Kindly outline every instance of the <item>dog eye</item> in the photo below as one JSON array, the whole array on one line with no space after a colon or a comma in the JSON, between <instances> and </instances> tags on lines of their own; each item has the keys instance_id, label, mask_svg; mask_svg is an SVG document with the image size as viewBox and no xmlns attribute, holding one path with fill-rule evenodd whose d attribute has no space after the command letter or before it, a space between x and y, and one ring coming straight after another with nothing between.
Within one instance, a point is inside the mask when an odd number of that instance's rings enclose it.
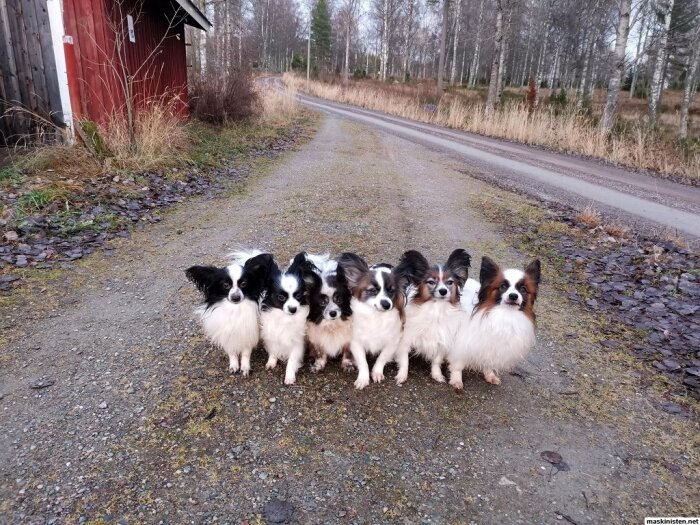
<instances>
[{"instance_id":1,"label":"dog eye","mask_svg":"<svg viewBox=\"0 0 700 525\"><path fill-rule=\"evenodd\" d=\"M225 290L227 290L231 289L232 285L230 282L223 282L222 284L222 288Z\"/></svg>"},{"instance_id":2,"label":"dog eye","mask_svg":"<svg viewBox=\"0 0 700 525\"><path fill-rule=\"evenodd\" d=\"M320 302L322 306L326 306L327 305L329 301L328 297L324 295L323 297L322 295Z\"/></svg>"},{"instance_id":3,"label":"dog eye","mask_svg":"<svg viewBox=\"0 0 700 525\"><path fill-rule=\"evenodd\" d=\"M500 289L501 292L503 292L507 290L509 286L508 283L505 282L501 284L499 289Z\"/></svg>"},{"instance_id":4,"label":"dog eye","mask_svg":"<svg viewBox=\"0 0 700 525\"><path fill-rule=\"evenodd\" d=\"M523 295L527 293L527 290L525 286L521 286L520 288L519 286L519 290Z\"/></svg>"},{"instance_id":5,"label":"dog eye","mask_svg":"<svg viewBox=\"0 0 700 525\"><path fill-rule=\"evenodd\" d=\"M281 302L285 302L287 298L287 296L283 294L279 294L278 296L278 300Z\"/></svg>"},{"instance_id":6,"label":"dog eye","mask_svg":"<svg viewBox=\"0 0 700 525\"><path fill-rule=\"evenodd\" d=\"M366 292L371 295L376 295L377 291L377 289L375 288L368 288Z\"/></svg>"},{"instance_id":7,"label":"dog eye","mask_svg":"<svg viewBox=\"0 0 700 525\"><path fill-rule=\"evenodd\" d=\"M301 292L297 292L293 295L295 299L299 300L303 297L303 293Z\"/></svg>"},{"instance_id":8,"label":"dog eye","mask_svg":"<svg viewBox=\"0 0 700 525\"><path fill-rule=\"evenodd\" d=\"M244 287L247 285L247 281L245 279L240 281L239 282L239 287L243 288Z\"/></svg>"},{"instance_id":9,"label":"dog eye","mask_svg":"<svg viewBox=\"0 0 700 525\"><path fill-rule=\"evenodd\" d=\"M333 296L333 301L337 303L341 302L340 301L340 294L336 293Z\"/></svg>"},{"instance_id":10,"label":"dog eye","mask_svg":"<svg viewBox=\"0 0 700 525\"><path fill-rule=\"evenodd\" d=\"M432 285L430 286L435 285L436 281L433 279L428 279L427 282L427 284Z\"/></svg>"},{"instance_id":11,"label":"dog eye","mask_svg":"<svg viewBox=\"0 0 700 525\"><path fill-rule=\"evenodd\" d=\"M447 281L446 282L446 283L448 286L452 286L454 283L455 282L451 279Z\"/></svg>"}]
</instances>

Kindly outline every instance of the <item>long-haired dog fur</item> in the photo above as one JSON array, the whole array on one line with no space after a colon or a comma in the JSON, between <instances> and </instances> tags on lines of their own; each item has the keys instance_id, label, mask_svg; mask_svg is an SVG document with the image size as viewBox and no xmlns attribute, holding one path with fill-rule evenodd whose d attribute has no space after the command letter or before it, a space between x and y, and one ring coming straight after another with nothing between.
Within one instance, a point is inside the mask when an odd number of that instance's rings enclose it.
<instances>
[{"instance_id":1,"label":"long-haired dog fur","mask_svg":"<svg viewBox=\"0 0 700 525\"><path fill-rule=\"evenodd\" d=\"M309 298L322 283L314 267L306 258L306 254L302 252L296 255L287 269L283 271L274 263L268 275L268 279L260 300L260 319L261 335L268 354L267 369L275 368L279 359L287 362L284 383L290 385L296 381L296 373L303 363L307 325L306 324L310 309Z\"/></svg>"},{"instance_id":2,"label":"long-haired dog fur","mask_svg":"<svg viewBox=\"0 0 700 525\"><path fill-rule=\"evenodd\" d=\"M396 380L399 385L407 379L409 364L409 354L411 349L431 363L431 377L440 383L445 381L441 368L449 350L452 345L462 316L460 312L460 291L467 279L471 257L464 249L456 249L450 255L445 264L431 266L423 255L414 249L405 252L395 270L397 275L405 276L409 284L406 291L407 299L404 328L396 359L399 367Z\"/></svg>"},{"instance_id":3,"label":"long-haired dog fur","mask_svg":"<svg viewBox=\"0 0 700 525\"><path fill-rule=\"evenodd\" d=\"M488 257L483 257L481 264L478 300L471 316L465 315L466 319L461 324L454 344L448 355L450 374L450 384L457 389L463 388L462 371L466 368L481 372L487 382L497 385L501 383L498 374L510 370L525 357L535 343L535 319L534 304L537 296L541 272L540 260L535 260L526 267L524 271L516 269L502 269ZM472 305L465 305L465 310L469 309Z\"/></svg>"},{"instance_id":4,"label":"long-haired dog fur","mask_svg":"<svg viewBox=\"0 0 700 525\"><path fill-rule=\"evenodd\" d=\"M321 255L308 254L306 259L314 265L321 280L321 286L316 288L309 298L310 310L307 325L307 340L309 353L314 360L311 371L316 372L323 370L329 358L335 358L342 354L342 369L349 372L353 367L350 346L352 331L352 322L351 295L343 269L327 254Z\"/></svg>"},{"instance_id":5,"label":"long-haired dog fur","mask_svg":"<svg viewBox=\"0 0 700 525\"><path fill-rule=\"evenodd\" d=\"M229 358L229 369L231 373L241 372L243 376L249 376L251 354L258 344L260 335L258 319L258 301L267 281L267 274L273 262L271 254L254 254L259 252L236 254L236 260L226 267L220 268L213 266L193 266L186 270L186 275L204 295L204 303L195 310L203 326L203 331L210 341L224 350Z\"/></svg>"},{"instance_id":6,"label":"long-haired dog fur","mask_svg":"<svg viewBox=\"0 0 700 525\"><path fill-rule=\"evenodd\" d=\"M351 306L353 317L352 327L351 352L358 370L358 376L354 384L357 389L364 389L370 383L370 374L366 353L378 355L372 370L372 379L376 382L381 382L384 378L383 371L386 363L394 359L401 335L404 300L402 288L403 284L392 270L392 265L378 264L371 267L359 256L353 253L343 253L338 260L338 265L343 271L352 295Z\"/></svg>"}]
</instances>

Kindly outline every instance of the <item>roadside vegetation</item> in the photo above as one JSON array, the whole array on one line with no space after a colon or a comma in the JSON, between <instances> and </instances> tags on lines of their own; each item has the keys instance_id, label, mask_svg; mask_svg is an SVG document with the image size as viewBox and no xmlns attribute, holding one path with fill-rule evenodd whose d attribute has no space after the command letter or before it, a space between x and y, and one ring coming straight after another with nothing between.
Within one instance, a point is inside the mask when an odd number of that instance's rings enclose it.
<instances>
[{"instance_id":1,"label":"roadside vegetation","mask_svg":"<svg viewBox=\"0 0 700 525\"><path fill-rule=\"evenodd\" d=\"M207 107L210 117L185 119L170 106L161 104L148 105L138 112L135 124L135 141L129 139L124 119L114 118L102 124L82 123L83 139L70 146L56 144L48 146L6 149L3 166L0 170L0 291L9 291L19 282L6 276L31 267L50 268L55 262L76 260L115 236L123 236L133 225L159 221L156 209L182 201L185 197L216 189L226 189L244 176L248 159L271 154L287 147L308 123L308 116L297 105L291 87L287 91L257 86L252 76L246 75L234 81L249 88L244 97L229 93L222 104ZM217 100L216 91L223 86L210 82L192 97L192 114L204 111L201 101Z\"/></svg>"},{"instance_id":2,"label":"roadside vegetation","mask_svg":"<svg viewBox=\"0 0 700 525\"><path fill-rule=\"evenodd\" d=\"M527 92L511 88L503 92L503 102L488 117L485 110L486 93L484 89L452 88L438 100L434 94L434 86L427 82L407 84L390 84L361 80L351 81L344 86L333 78L329 81L309 80L289 73L284 75L286 85L317 97L379 111L418 121L549 148L557 151L593 157L631 168L644 170L690 184L700 184L700 139L677 141L664 132L663 127L653 129L643 123L633 104L623 114L611 134L601 132L598 125L601 114L590 105L582 109L567 100L567 90L556 90L551 93L541 93L541 102L537 107L527 102Z\"/></svg>"}]
</instances>

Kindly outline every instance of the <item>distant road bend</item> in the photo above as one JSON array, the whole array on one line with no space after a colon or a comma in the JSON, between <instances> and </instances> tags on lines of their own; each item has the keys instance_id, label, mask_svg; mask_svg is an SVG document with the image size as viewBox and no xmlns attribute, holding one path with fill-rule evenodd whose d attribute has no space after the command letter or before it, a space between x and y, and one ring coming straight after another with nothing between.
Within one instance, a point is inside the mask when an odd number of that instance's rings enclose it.
<instances>
[{"instance_id":1,"label":"distant road bend","mask_svg":"<svg viewBox=\"0 0 700 525\"><path fill-rule=\"evenodd\" d=\"M670 181L614 167L601 162L547 151L542 149L417 122L369 110L328 101L299 93L299 99L303 104L326 113L355 121L446 153L468 165L469 172L488 181L495 182L540 198L562 202L580 210L589 204L605 213L619 218L639 228L650 230L672 229L684 234L694 245L700 238L700 188L687 186Z\"/></svg>"}]
</instances>

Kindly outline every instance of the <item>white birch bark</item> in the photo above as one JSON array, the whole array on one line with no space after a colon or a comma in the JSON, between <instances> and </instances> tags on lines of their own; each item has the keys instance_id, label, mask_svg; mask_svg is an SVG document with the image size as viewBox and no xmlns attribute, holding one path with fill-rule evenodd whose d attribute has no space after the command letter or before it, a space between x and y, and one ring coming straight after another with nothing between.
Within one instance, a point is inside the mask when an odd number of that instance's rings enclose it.
<instances>
[{"instance_id":1,"label":"white birch bark","mask_svg":"<svg viewBox=\"0 0 700 525\"><path fill-rule=\"evenodd\" d=\"M620 16L617 29L615 48L613 56L613 68L611 76L609 80L606 103L602 117L600 121L600 128L603 133L608 133L612 130L614 115L617 107L622 80L624 76L625 66L625 52L629 31L631 4L631 0L620 0Z\"/></svg>"},{"instance_id":2,"label":"white birch bark","mask_svg":"<svg viewBox=\"0 0 700 525\"><path fill-rule=\"evenodd\" d=\"M672 11L675 0L667 0L664 6L664 22L658 44L658 50L651 82L650 89L648 112L649 121L652 126L656 124L657 114L664 82L664 74L666 62L668 34L670 28Z\"/></svg>"},{"instance_id":3,"label":"white birch bark","mask_svg":"<svg viewBox=\"0 0 700 525\"><path fill-rule=\"evenodd\" d=\"M469 87L475 87L478 74L480 54L481 37L484 12L484 0L481 0L480 3L478 20L474 51L469 73Z\"/></svg>"},{"instance_id":4,"label":"white birch bark","mask_svg":"<svg viewBox=\"0 0 700 525\"><path fill-rule=\"evenodd\" d=\"M453 26L454 28L453 51L452 65L450 79L450 85L455 86L455 81L457 69L457 55L459 36L460 31L461 27L461 18L462 0L456 0L455 17Z\"/></svg>"},{"instance_id":5,"label":"white birch bark","mask_svg":"<svg viewBox=\"0 0 700 525\"><path fill-rule=\"evenodd\" d=\"M684 139L688 138L688 113L689 107L692 102L694 96L697 77L698 63L700 60L700 19L699 19L693 32L694 36L693 41L695 43L690 58L690 63L686 73L686 77L680 114L679 133L679 138ZM697 0L697 5L698 11L700 14L700 0Z\"/></svg>"},{"instance_id":6,"label":"white birch bark","mask_svg":"<svg viewBox=\"0 0 700 525\"><path fill-rule=\"evenodd\" d=\"M496 0L496 20L494 42L494 48L489 85L487 100L485 108L485 115L488 117L493 114L497 100L498 84L500 59L503 36L503 13L502 0Z\"/></svg>"}]
</instances>

